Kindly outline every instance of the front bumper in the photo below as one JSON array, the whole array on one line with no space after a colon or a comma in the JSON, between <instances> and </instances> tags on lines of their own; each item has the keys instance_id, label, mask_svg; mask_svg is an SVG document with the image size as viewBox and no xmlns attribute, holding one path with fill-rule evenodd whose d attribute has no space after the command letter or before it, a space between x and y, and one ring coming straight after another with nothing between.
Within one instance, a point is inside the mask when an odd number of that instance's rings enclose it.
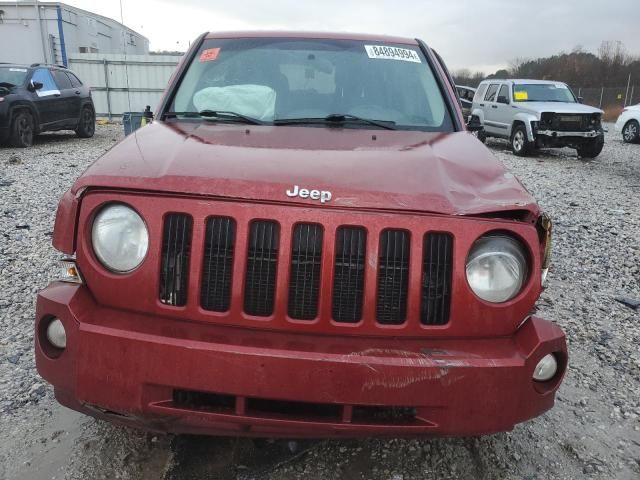
<instances>
[{"instance_id":1,"label":"front bumper","mask_svg":"<svg viewBox=\"0 0 640 480\"><path fill-rule=\"evenodd\" d=\"M273 437L317 437L456 435L478 435L507 430L550 409L566 367L567 354L564 333L553 323L534 317L526 321L513 337L484 339L352 338L263 331L192 323L100 307L84 286L54 282L38 295L36 318L36 364L41 376L53 385L59 402L73 409L128 425L164 432ZM555 351L560 365L559 373L547 383L532 382L533 368L544 355ZM61 319L67 332L67 348L61 352L52 351L45 338L46 323L54 316Z\"/></svg>"},{"instance_id":2,"label":"front bumper","mask_svg":"<svg viewBox=\"0 0 640 480\"><path fill-rule=\"evenodd\" d=\"M602 132L598 130L588 131L567 131L545 130L539 130L535 131L535 135L555 138L569 137L582 138L595 138L602 135Z\"/></svg>"}]
</instances>

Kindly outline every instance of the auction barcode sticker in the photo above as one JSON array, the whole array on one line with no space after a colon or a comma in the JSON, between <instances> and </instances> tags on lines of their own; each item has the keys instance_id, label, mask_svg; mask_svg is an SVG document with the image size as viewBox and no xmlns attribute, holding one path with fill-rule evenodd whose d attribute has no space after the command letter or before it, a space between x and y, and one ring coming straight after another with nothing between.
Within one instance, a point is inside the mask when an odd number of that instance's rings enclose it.
<instances>
[{"instance_id":1,"label":"auction barcode sticker","mask_svg":"<svg viewBox=\"0 0 640 480\"><path fill-rule=\"evenodd\" d=\"M366 45L364 46L369 58L380 59L388 59L412 62L417 63L422 63L422 62L418 54L415 50L396 47L372 45Z\"/></svg>"}]
</instances>

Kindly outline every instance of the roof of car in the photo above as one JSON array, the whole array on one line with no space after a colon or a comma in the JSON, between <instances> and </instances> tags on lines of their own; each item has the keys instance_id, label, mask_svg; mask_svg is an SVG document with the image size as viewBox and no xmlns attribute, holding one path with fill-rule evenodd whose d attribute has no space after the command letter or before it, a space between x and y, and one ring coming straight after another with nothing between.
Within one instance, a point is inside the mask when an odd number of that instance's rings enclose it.
<instances>
[{"instance_id":1,"label":"roof of car","mask_svg":"<svg viewBox=\"0 0 640 480\"><path fill-rule=\"evenodd\" d=\"M413 38L399 37L375 34L324 32L286 31L234 31L230 32L208 32L206 39L254 38L289 38L322 39L356 40L406 44L413 45L418 45L417 40Z\"/></svg>"},{"instance_id":2,"label":"roof of car","mask_svg":"<svg viewBox=\"0 0 640 480\"><path fill-rule=\"evenodd\" d=\"M66 66L54 64L36 63L28 65L21 64L7 63L0 62L0 67L7 68L19 68L23 69L46 68L51 68L64 70L68 70Z\"/></svg>"},{"instance_id":3,"label":"roof of car","mask_svg":"<svg viewBox=\"0 0 640 480\"><path fill-rule=\"evenodd\" d=\"M508 82L512 82L514 84L563 84L563 82L551 80L526 79L487 79L482 81L482 83Z\"/></svg>"}]
</instances>

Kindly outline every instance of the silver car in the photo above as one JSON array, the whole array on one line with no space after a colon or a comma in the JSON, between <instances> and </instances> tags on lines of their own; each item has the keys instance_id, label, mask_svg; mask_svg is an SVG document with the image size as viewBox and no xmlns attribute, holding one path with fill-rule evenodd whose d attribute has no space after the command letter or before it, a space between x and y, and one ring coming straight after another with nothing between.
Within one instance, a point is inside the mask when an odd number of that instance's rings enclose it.
<instances>
[{"instance_id":1,"label":"silver car","mask_svg":"<svg viewBox=\"0 0 640 480\"><path fill-rule=\"evenodd\" d=\"M475 95L476 89L472 87L456 85L456 89L462 110L465 120L471 114L472 104L473 99Z\"/></svg>"},{"instance_id":2,"label":"silver car","mask_svg":"<svg viewBox=\"0 0 640 480\"><path fill-rule=\"evenodd\" d=\"M510 141L513 153L520 156L526 156L539 148L568 147L576 149L581 158L594 158L601 153L604 143L604 134L601 123L602 110L582 104L567 85L561 82L519 79L516 80L486 80L481 82L473 99L472 114L478 118L484 129L478 133L478 137L482 142L488 137L504 138Z\"/></svg>"}]
</instances>

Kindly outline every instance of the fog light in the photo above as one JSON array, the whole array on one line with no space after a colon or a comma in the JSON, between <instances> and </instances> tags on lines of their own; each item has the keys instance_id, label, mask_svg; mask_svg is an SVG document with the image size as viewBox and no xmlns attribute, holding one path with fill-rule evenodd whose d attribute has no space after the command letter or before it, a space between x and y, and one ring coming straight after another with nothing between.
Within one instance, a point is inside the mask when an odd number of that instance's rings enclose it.
<instances>
[{"instance_id":1,"label":"fog light","mask_svg":"<svg viewBox=\"0 0 640 480\"><path fill-rule=\"evenodd\" d=\"M537 381L542 382L550 380L556 374L558 366L556 358L553 354L547 354L539 361L534 370L533 379Z\"/></svg>"},{"instance_id":2,"label":"fog light","mask_svg":"<svg viewBox=\"0 0 640 480\"><path fill-rule=\"evenodd\" d=\"M57 348L62 349L66 348L66 332L62 323L60 319L54 318L49 324L46 331L46 335L48 340L51 344Z\"/></svg>"}]
</instances>

